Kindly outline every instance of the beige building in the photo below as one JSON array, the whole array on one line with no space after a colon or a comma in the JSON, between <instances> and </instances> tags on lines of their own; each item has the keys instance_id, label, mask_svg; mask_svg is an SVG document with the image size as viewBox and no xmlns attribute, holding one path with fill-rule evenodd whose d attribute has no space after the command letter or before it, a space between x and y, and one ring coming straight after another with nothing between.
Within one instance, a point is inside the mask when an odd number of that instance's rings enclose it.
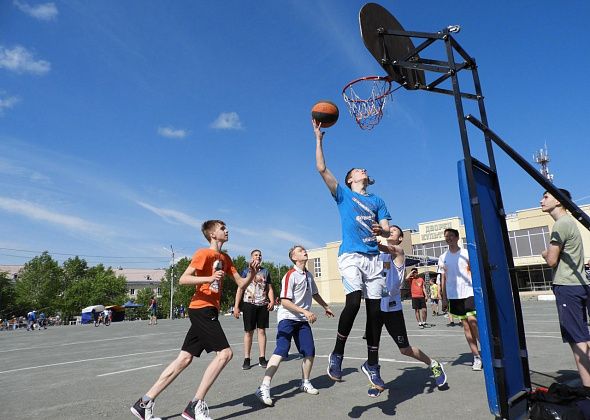
<instances>
[{"instance_id":1,"label":"beige building","mask_svg":"<svg viewBox=\"0 0 590 420\"><path fill-rule=\"evenodd\" d=\"M554 223L553 219L538 207L532 209L520 210L506 217L507 229L516 271L519 291L533 291L550 290L553 271L545 263L540 254L548 245L550 232ZM417 230L404 230L404 239L402 245L407 255L419 258L430 257L431 266L424 263L419 264L419 272L436 273L436 266L431 263L447 249L444 239L444 229L451 228L458 230L460 234L459 247L465 243L465 229L459 217L450 218L420 223ZM345 297L337 264L338 248L341 241L327 243L325 247L308 250L308 269L313 273L321 295L327 302L344 303ZM584 262L590 260L590 231L579 224L585 252ZM588 215L590 211L590 205L585 205L580 208Z\"/></svg>"}]
</instances>

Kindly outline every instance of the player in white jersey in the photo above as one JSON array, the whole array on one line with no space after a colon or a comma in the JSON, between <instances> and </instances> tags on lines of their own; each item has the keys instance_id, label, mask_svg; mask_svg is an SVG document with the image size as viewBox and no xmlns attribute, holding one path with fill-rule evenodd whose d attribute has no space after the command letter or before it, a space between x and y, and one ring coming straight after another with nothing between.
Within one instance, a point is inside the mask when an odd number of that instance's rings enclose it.
<instances>
[{"instance_id":1,"label":"player in white jersey","mask_svg":"<svg viewBox=\"0 0 590 420\"><path fill-rule=\"evenodd\" d=\"M441 295L448 300L448 310L449 316L460 319L462 322L466 339L474 358L472 366L472 369L478 371L482 370L482 364L478 344L479 339L470 266L469 263L469 256L467 250L458 246L459 232L455 229L448 228L444 232L445 240L449 247L439 258L438 264L441 275Z\"/></svg>"},{"instance_id":2,"label":"player in white jersey","mask_svg":"<svg viewBox=\"0 0 590 420\"><path fill-rule=\"evenodd\" d=\"M315 355L315 348L311 326L317 319L316 315L311 311L312 298L324 308L326 316L334 317L334 313L320 295L312 275L307 271L306 266L308 258L307 252L303 246L295 245L289 252L289 258L294 262L294 267L286 273L282 280L280 293L281 303L277 316L278 321L276 347L268 363L262 383L255 393L256 397L265 405L272 406L273 402L270 395L270 384L282 360L287 357L293 339L299 352L303 356L302 369L302 381L299 389L307 394L316 395L320 392L312 385L309 379Z\"/></svg>"},{"instance_id":3,"label":"player in white jersey","mask_svg":"<svg viewBox=\"0 0 590 420\"><path fill-rule=\"evenodd\" d=\"M383 324L403 355L419 360L429 366L439 389L444 387L446 383L446 376L442 364L426 355L422 350L409 344L402 308L400 287L405 274L405 254L400 244L403 239L403 232L397 225L391 225L389 229L390 235L387 241L388 246L379 245L381 251L380 258L384 265L388 295L381 298L381 309L378 321L378 333L376 337L380 337ZM368 396L377 397L382 392L374 386L368 390Z\"/></svg>"}]
</instances>

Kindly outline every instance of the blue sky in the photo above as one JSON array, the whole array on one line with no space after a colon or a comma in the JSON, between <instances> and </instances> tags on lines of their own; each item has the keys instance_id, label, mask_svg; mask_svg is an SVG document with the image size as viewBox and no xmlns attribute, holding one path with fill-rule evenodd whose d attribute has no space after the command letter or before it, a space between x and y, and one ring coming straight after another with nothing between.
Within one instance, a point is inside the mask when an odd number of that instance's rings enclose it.
<instances>
[{"instance_id":1,"label":"blue sky","mask_svg":"<svg viewBox=\"0 0 590 420\"><path fill-rule=\"evenodd\" d=\"M347 112L339 92L348 81L361 76L384 73L363 46L358 27L358 11L365 2L329 0L265 1L74 1L44 2L0 0L0 264L21 264L46 249L61 262L70 254L83 256L92 264L150 268L167 266L171 244L179 257L207 244L198 228L204 219L223 218L230 228L229 255L247 254L252 247L261 248L267 260L287 262L286 251L295 242L314 248L341 238L337 208L315 169L314 138L310 122L310 108L319 98L332 99L340 108L340 119L325 135L326 162L340 180L350 167L365 167L377 182L371 190L384 198L395 223L413 229L420 222L461 215L456 168L462 154L452 98L445 95L399 90L388 105L382 123L371 131L361 131ZM453 23L462 25L457 41L477 60L491 128L527 159L547 142L556 185L570 189L578 205L590 203L587 126L589 85L585 74L590 65L586 36L590 5L588 1L446 2L425 0L421 11L410 2L381 1L408 30L435 32ZM541 189L497 148L496 155L506 210L510 211L537 206ZM474 155L483 159L481 135L470 130Z\"/></svg>"}]
</instances>

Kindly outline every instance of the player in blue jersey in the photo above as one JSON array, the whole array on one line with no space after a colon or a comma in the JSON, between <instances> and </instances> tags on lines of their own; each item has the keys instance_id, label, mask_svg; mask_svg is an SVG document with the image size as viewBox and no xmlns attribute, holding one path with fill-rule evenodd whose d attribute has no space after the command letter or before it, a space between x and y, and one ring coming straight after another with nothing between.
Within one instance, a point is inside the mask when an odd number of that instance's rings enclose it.
<instances>
[{"instance_id":1,"label":"player in blue jersey","mask_svg":"<svg viewBox=\"0 0 590 420\"><path fill-rule=\"evenodd\" d=\"M367 315L367 340L368 360L360 367L375 388L383 390L384 384L380 376L380 367L378 363L378 341L376 329L380 308L381 297L387 293L383 271L383 264L380 260L376 235L389 236L389 222L391 218L383 200L379 197L366 191L367 187L375 182L369 178L366 169L352 168L345 176L345 187L341 186L326 165L323 150L323 134L320 123L312 120L316 141L316 167L336 202L339 211L342 230L342 243L339 249L338 264L346 296L345 306L340 316L335 346L329 357L328 375L333 380L340 381L342 377L342 364L346 342L361 304L361 298L364 293Z\"/></svg>"}]
</instances>

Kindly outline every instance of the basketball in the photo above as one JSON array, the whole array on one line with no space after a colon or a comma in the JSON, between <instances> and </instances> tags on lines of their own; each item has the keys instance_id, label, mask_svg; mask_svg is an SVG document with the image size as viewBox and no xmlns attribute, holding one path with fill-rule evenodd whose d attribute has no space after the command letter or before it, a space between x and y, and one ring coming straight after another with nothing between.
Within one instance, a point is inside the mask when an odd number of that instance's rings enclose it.
<instances>
[{"instance_id":1,"label":"basketball","mask_svg":"<svg viewBox=\"0 0 590 420\"><path fill-rule=\"evenodd\" d=\"M336 123L339 116L339 112L338 108L335 103L327 100L321 100L316 103L312 108L312 118L316 121L320 123L322 128L326 128L330 127Z\"/></svg>"}]
</instances>

